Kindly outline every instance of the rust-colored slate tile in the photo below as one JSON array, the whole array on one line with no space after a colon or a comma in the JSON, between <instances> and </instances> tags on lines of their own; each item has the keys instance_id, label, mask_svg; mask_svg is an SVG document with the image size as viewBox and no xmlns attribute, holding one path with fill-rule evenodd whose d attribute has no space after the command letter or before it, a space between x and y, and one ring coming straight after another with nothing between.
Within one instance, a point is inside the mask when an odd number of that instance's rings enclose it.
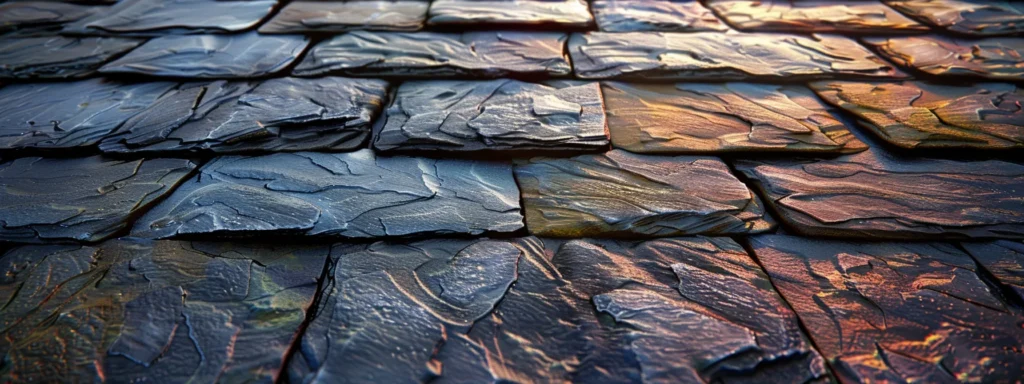
<instances>
[{"instance_id":1,"label":"rust-colored slate tile","mask_svg":"<svg viewBox=\"0 0 1024 384\"><path fill-rule=\"evenodd\" d=\"M923 36L882 38L878 37L864 38L865 43L873 46L884 56L902 66L911 68L928 75L939 76L960 76L996 80L1020 81L1024 76L1024 38L987 38L979 40L969 40L949 38L933 35Z\"/></svg>"},{"instance_id":2,"label":"rust-colored slate tile","mask_svg":"<svg viewBox=\"0 0 1024 384\"><path fill-rule=\"evenodd\" d=\"M1006 289L1009 295L1015 295L1017 304L1024 304L1024 243L1005 240L1000 240L995 242L983 243L962 243L963 247L995 278L997 283Z\"/></svg>"},{"instance_id":3,"label":"rust-colored slate tile","mask_svg":"<svg viewBox=\"0 0 1024 384\"><path fill-rule=\"evenodd\" d=\"M928 31L929 28L916 22L878 1L867 0L843 2L819 0L710 0L707 5L732 26L742 31L762 31L817 33L890 34L902 34Z\"/></svg>"},{"instance_id":4,"label":"rust-colored slate tile","mask_svg":"<svg viewBox=\"0 0 1024 384\"><path fill-rule=\"evenodd\" d=\"M887 4L900 11L923 22L955 33L973 36L1013 35L1024 32L1024 4L1017 1L987 0L886 0Z\"/></svg>"}]
</instances>

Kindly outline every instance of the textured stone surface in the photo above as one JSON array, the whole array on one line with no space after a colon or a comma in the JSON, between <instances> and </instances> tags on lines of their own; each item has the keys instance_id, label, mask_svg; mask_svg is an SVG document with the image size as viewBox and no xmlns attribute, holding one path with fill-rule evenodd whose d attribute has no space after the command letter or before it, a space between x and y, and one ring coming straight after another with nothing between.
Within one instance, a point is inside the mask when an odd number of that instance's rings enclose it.
<instances>
[{"instance_id":1,"label":"textured stone surface","mask_svg":"<svg viewBox=\"0 0 1024 384\"><path fill-rule=\"evenodd\" d=\"M687 79L778 79L904 77L900 72L851 39L835 36L805 36L773 34L727 34L712 32L682 33L638 32L626 33L596 33L573 34L569 41L569 52L572 57L575 72L578 77L591 79L620 78L648 80Z\"/></svg>"},{"instance_id":2,"label":"textured stone surface","mask_svg":"<svg viewBox=\"0 0 1024 384\"><path fill-rule=\"evenodd\" d=\"M34 157L20 158L0 165L0 240L15 242L100 241L116 233L128 225L128 221L142 212L157 199L169 193L178 182L187 177L195 165L186 159L113 160L95 156L84 158L62 159L46 159Z\"/></svg>"},{"instance_id":3,"label":"textured stone surface","mask_svg":"<svg viewBox=\"0 0 1024 384\"><path fill-rule=\"evenodd\" d=\"M929 28L916 22L878 1L864 1L840 2L821 0L710 0L708 6L733 27L746 31L772 31L818 33L855 33L894 34L927 31Z\"/></svg>"},{"instance_id":4,"label":"textured stone surface","mask_svg":"<svg viewBox=\"0 0 1024 384\"><path fill-rule=\"evenodd\" d=\"M1024 243L1004 240L987 243L962 243L963 247L988 271L1007 292L1007 294L1012 295L1018 304L1024 304Z\"/></svg>"},{"instance_id":5,"label":"textured stone surface","mask_svg":"<svg viewBox=\"0 0 1024 384\"><path fill-rule=\"evenodd\" d=\"M302 54L309 42L307 38L299 36L278 36L260 35L254 32L231 35L166 36L152 39L126 55L102 67L100 71L105 74L132 74L167 77L212 78L222 79L231 78L247 78L273 75L285 69Z\"/></svg>"},{"instance_id":6,"label":"textured stone surface","mask_svg":"<svg viewBox=\"0 0 1024 384\"><path fill-rule=\"evenodd\" d=\"M275 16L258 30L262 33L333 33L358 30L414 31L422 28L430 2L425 1L389 0L374 0L370 1L343 1L339 2L309 1L294 1L289 3Z\"/></svg>"},{"instance_id":7,"label":"textured stone surface","mask_svg":"<svg viewBox=\"0 0 1024 384\"><path fill-rule=\"evenodd\" d=\"M856 115L862 119L862 124L884 140L903 148L979 148L983 149L1024 148L1024 113L1021 109L1024 92L1012 84L978 84L966 86L937 85L920 82L882 83L838 82L818 82L810 85L823 99Z\"/></svg>"},{"instance_id":8,"label":"textured stone surface","mask_svg":"<svg viewBox=\"0 0 1024 384\"><path fill-rule=\"evenodd\" d=\"M1011 314L977 274L975 263L958 248L945 244L913 243L887 243L877 244L826 242L783 236L767 236L752 238L753 248L775 285L797 313L821 353L832 362L835 374L843 382L1013 382L1024 367L1024 358L1019 349L1024 341L1019 316Z\"/></svg>"},{"instance_id":9,"label":"textured stone surface","mask_svg":"<svg viewBox=\"0 0 1024 384\"><path fill-rule=\"evenodd\" d=\"M65 23L72 22L89 16L101 11L105 11L107 7L47 1L25 1L21 2L9 2L0 4L0 31L32 29L44 29L58 28Z\"/></svg>"},{"instance_id":10,"label":"textured stone surface","mask_svg":"<svg viewBox=\"0 0 1024 384\"><path fill-rule=\"evenodd\" d=\"M929 75L942 76L960 76L1018 81L1024 76L1024 38L990 38L979 40L962 40L929 35L925 36L881 38L864 38L865 43L872 45L885 57L902 66L909 67Z\"/></svg>"},{"instance_id":11,"label":"textured stone surface","mask_svg":"<svg viewBox=\"0 0 1024 384\"><path fill-rule=\"evenodd\" d=\"M732 234L758 232L771 228L757 199L729 170L721 160L713 157L681 156L677 157L636 155L620 150L613 150L604 154L579 156L566 159L536 157L515 167L516 178L522 192L527 226L533 235L561 237L610 236L650 237L655 236L675 236L687 234Z\"/></svg>"},{"instance_id":12,"label":"textured stone surface","mask_svg":"<svg viewBox=\"0 0 1024 384\"><path fill-rule=\"evenodd\" d=\"M946 29L951 32L969 35L1006 35L1024 32L1024 5L1016 1L980 0L889 0L885 2L897 10L931 25Z\"/></svg>"},{"instance_id":13,"label":"textured stone surface","mask_svg":"<svg viewBox=\"0 0 1024 384\"><path fill-rule=\"evenodd\" d=\"M431 2L427 23L431 25L460 26L531 26L541 26L556 27L562 29L585 28L593 24L593 17L590 13L587 2L583 0L435 0Z\"/></svg>"},{"instance_id":14,"label":"textured stone surface","mask_svg":"<svg viewBox=\"0 0 1024 384\"><path fill-rule=\"evenodd\" d=\"M607 81L603 87L611 139L615 147L639 153L715 153L741 151L772 152L855 152L867 147L852 135L842 123L831 115L806 87L737 83L715 84L683 83L675 84L633 84Z\"/></svg>"},{"instance_id":15,"label":"textured stone surface","mask_svg":"<svg viewBox=\"0 0 1024 384\"><path fill-rule=\"evenodd\" d=\"M789 226L803 235L880 238L941 239L987 237L1024 238L1024 212L1021 208L1020 191L1024 190L1024 165L1000 161L965 161L899 158L873 150L834 159L818 160L738 160L735 164L769 200Z\"/></svg>"},{"instance_id":16,"label":"textured stone surface","mask_svg":"<svg viewBox=\"0 0 1024 384\"><path fill-rule=\"evenodd\" d=\"M124 38L82 38L55 36L45 37L0 37L0 79L8 78L31 79L35 78L46 79L57 79L78 78L91 75L102 65L112 58L138 46L143 40Z\"/></svg>"},{"instance_id":17,"label":"textured stone surface","mask_svg":"<svg viewBox=\"0 0 1024 384\"><path fill-rule=\"evenodd\" d=\"M442 33L423 32L417 33L379 33L356 31L321 42L313 47L293 72L300 76L313 76L328 73L338 73L359 76L381 76L438 77L468 76L493 78L511 76L534 77L564 76L570 74L571 67L564 51L567 35L553 32L488 32Z\"/></svg>"},{"instance_id":18,"label":"textured stone surface","mask_svg":"<svg viewBox=\"0 0 1024 384\"><path fill-rule=\"evenodd\" d=\"M713 31L725 31L729 28L698 1L694 0L595 0L591 2L591 7L599 29L606 32L662 31L667 32Z\"/></svg>"},{"instance_id":19,"label":"textured stone surface","mask_svg":"<svg viewBox=\"0 0 1024 384\"><path fill-rule=\"evenodd\" d=\"M398 89L394 99L375 129L373 144L377 150L431 150L454 151L506 150L599 150L609 145L600 87L597 83L570 81L555 81L542 84L529 83L513 80L491 80L487 81L420 81L403 83Z\"/></svg>"},{"instance_id":20,"label":"textured stone surface","mask_svg":"<svg viewBox=\"0 0 1024 384\"><path fill-rule=\"evenodd\" d=\"M106 10L93 16L68 25L64 32L69 33L135 35L150 35L157 36L169 34L204 33L226 33L237 32L253 28L268 15L276 4L277 0L121 0Z\"/></svg>"},{"instance_id":21,"label":"textured stone surface","mask_svg":"<svg viewBox=\"0 0 1024 384\"><path fill-rule=\"evenodd\" d=\"M360 147L369 135L371 119L382 109L387 90L387 83L379 80L326 77L317 79L279 78L261 82L219 81L206 84L185 84L162 98L149 108L127 122L101 143L100 148L107 152L179 152L184 151L221 153L320 150L351 150Z\"/></svg>"},{"instance_id":22,"label":"textured stone surface","mask_svg":"<svg viewBox=\"0 0 1024 384\"><path fill-rule=\"evenodd\" d=\"M512 232L522 228L519 197L509 164L460 160L438 160L403 157L378 158L369 150L340 154L312 153L277 154L259 157L220 157L203 167L198 176L186 182L167 199L138 221L133 231L137 236L163 238L179 236L223 235L371 237L436 234L480 234L486 232Z\"/></svg>"}]
</instances>

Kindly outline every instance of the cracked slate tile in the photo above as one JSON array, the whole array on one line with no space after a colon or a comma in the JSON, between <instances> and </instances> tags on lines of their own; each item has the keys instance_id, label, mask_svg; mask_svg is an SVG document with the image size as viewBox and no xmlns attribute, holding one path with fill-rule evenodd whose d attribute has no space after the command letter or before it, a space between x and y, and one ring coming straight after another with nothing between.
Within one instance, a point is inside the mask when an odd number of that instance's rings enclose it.
<instances>
[{"instance_id":1,"label":"cracked slate tile","mask_svg":"<svg viewBox=\"0 0 1024 384\"><path fill-rule=\"evenodd\" d=\"M294 74L300 76L317 76L330 73L354 76L391 76L436 78L462 76L493 78L513 76L520 77L555 77L569 75L572 70L564 50L567 34L551 32L487 32L446 33L424 32L415 33L355 31L320 42L314 46L294 70Z\"/></svg>"},{"instance_id":2,"label":"cracked slate tile","mask_svg":"<svg viewBox=\"0 0 1024 384\"><path fill-rule=\"evenodd\" d=\"M63 33L81 34L159 36L173 34L219 33L232 33L252 29L271 12L278 0L121 0L103 12L70 24L64 29Z\"/></svg>"},{"instance_id":3,"label":"cracked slate tile","mask_svg":"<svg viewBox=\"0 0 1024 384\"><path fill-rule=\"evenodd\" d=\"M606 32L630 32L651 31L674 32L717 31L722 32L728 30L728 26L723 23L709 10L696 0L593 0L591 6L599 30Z\"/></svg>"},{"instance_id":4,"label":"cracked slate tile","mask_svg":"<svg viewBox=\"0 0 1024 384\"><path fill-rule=\"evenodd\" d=\"M984 0L887 0L886 3L897 10L930 25L958 34L980 36L1013 35L1024 31L1024 5L1014 1Z\"/></svg>"},{"instance_id":5,"label":"cracked slate tile","mask_svg":"<svg viewBox=\"0 0 1024 384\"><path fill-rule=\"evenodd\" d=\"M435 0L431 2L427 20L427 25L440 26L452 26L473 28L503 26L512 26L553 27L563 29L575 29L591 27L594 23L587 1L581 0Z\"/></svg>"},{"instance_id":6,"label":"cracked slate tile","mask_svg":"<svg viewBox=\"0 0 1024 384\"><path fill-rule=\"evenodd\" d=\"M1008 291L1015 295L1018 303L1024 303L1024 243L1004 240L982 243L961 243L967 252L976 260Z\"/></svg>"},{"instance_id":7,"label":"cracked slate tile","mask_svg":"<svg viewBox=\"0 0 1024 384\"><path fill-rule=\"evenodd\" d=\"M989 38L978 40L963 40L930 35L924 36L879 38L864 38L864 42L875 47L883 56L899 65L933 76L961 76L997 80L1019 81L1024 73L1024 38Z\"/></svg>"},{"instance_id":8,"label":"cracked slate tile","mask_svg":"<svg viewBox=\"0 0 1024 384\"><path fill-rule=\"evenodd\" d=\"M487 232L513 232L523 227L518 192L512 174L511 165L506 163L459 160L440 160L405 157L376 157L372 151L365 149L355 152L335 154L319 153L281 153L258 157L219 157L203 167L195 178L184 183L168 198L138 221L133 231L136 236L148 238L167 238L183 236L270 236L367 238L374 237L441 234L479 234Z\"/></svg>"},{"instance_id":9,"label":"cracked slate tile","mask_svg":"<svg viewBox=\"0 0 1024 384\"><path fill-rule=\"evenodd\" d=\"M842 122L832 116L810 90L802 86L737 83L715 84L686 83L672 84L633 84L617 82L606 82L602 85L612 142L615 147L638 153L810 152L835 153L857 152L866 149L866 145L854 137Z\"/></svg>"},{"instance_id":10,"label":"cracked slate tile","mask_svg":"<svg viewBox=\"0 0 1024 384\"><path fill-rule=\"evenodd\" d=\"M1012 382L1024 368L1024 356L1019 348L1024 341L1020 317L1009 312L978 275L974 260L953 245L937 243L852 243L814 240L787 236L760 236L751 239L754 251L783 297L791 304L822 354L831 361L835 373L842 382Z\"/></svg>"},{"instance_id":11,"label":"cracked slate tile","mask_svg":"<svg viewBox=\"0 0 1024 384\"><path fill-rule=\"evenodd\" d=\"M732 26L742 31L826 33L879 34L903 34L929 31L928 27L920 24L878 1L857 1L842 3L823 0L710 0L707 5Z\"/></svg>"},{"instance_id":12,"label":"cracked slate tile","mask_svg":"<svg viewBox=\"0 0 1024 384\"><path fill-rule=\"evenodd\" d=\"M863 119L859 122L887 142L905 149L932 148L1024 149L1024 113L1021 109L1021 104L1024 100L1024 92L1011 84L979 84L960 86L930 84L922 82L883 83L877 82L833 82L813 82L810 87L829 103L844 109Z\"/></svg>"},{"instance_id":13,"label":"cracked slate tile","mask_svg":"<svg viewBox=\"0 0 1024 384\"><path fill-rule=\"evenodd\" d=\"M143 40L126 38L113 38L46 36L44 37L0 37L0 79L64 79L85 77L94 74L98 68L112 58L143 44Z\"/></svg>"},{"instance_id":14,"label":"cracked slate tile","mask_svg":"<svg viewBox=\"0 0 1024 384\"><path fill-rule=\"evenodd\" d=\"M126 55L102 67L99 71L104 74L128 74L177 78L226 79L262 77L277 74L290 66L302 53L310 42L307 37L293 35L260 35L256 31L233 35L212 35L166 36L151 39Z\"/></svg>"},{"instance_id":15,"label":"cracked slate tile","mask_svg":"<svg viewBox=\"0 0 1024 384\"><path fill-rule=\"evenodd\" d=\"M615 33L593 32L585 34L574 33L569 40L569 52L572 57L575 73L579 78L593 79L685 80L795 79L862 78L901 78L905 75L854 41L845 37L821 35L806 36L756 33L732 34L712 32L681 33L641 32Z\"/></svg>"},{"instance_id":16,"label":"cracked slate tile","mask_svg":"<svg viewBox=\"0 0 1024 384\"><path fill-rule=\"evenodd\" d=\"M62 25L79 20L108 9L108 7L48 1L23 1L21 2L7 2L0 5L0 31L16 31L20 37L26 33L31 34L35 31L50 31L55 29L59 30Z\"/></svg>"},{"instance_id":17,"label":"cracked slate tile","mask_svg":"<svg viewBox=\"0 0 1024 384\"><path fill-rule=\"evenodd\" d=\"M0 349L5 362L0 381L140 381L158 379L162 382L271 382L280 374L284 359L311 305L328 251L327 246L296 246L174 242L125 239L109 241L96 246L27 246L13 249L0 257L0 266L5 272L0 288L6 304L0 311L1 330Z\"/></svg>"},{"instance_id":18,"label":"cracked slate tile","mask_svg":"<svg viewBox=\"0 0 1024 384\"><path fill-rule=\"evenodd\" d=\"M380 80L325 77L312 79L296 78L276 78L261 82L223 81L184 84L129 120L113 134L106 137L100 145L102 151L114 153L211 152L222 153L322 150L327 151L354 150L361 146L369 135L371 119L383 108L388 83Z\"/></svg>"},{"instance_id":19,"label":"cracked slate tile","mask_svg":"<svg viewBox=\"0 0 1024 384\"><path fill-rule=\"evenodd\" d=\"M430 3L426 1L388 0L376 0L370 1L360 0L358 1L292 1L270 20L259 28L259 33L335 33L356 30L414 31L422 28Z\"/></svg>"},{"instance_id":20,"label":"cracked slate tile","mask_svg":"<svg viewBox=\"0 0 1024 384\"><path fill-rule=\"evenodd\" d=\"M734 164L769 200L784 222L802 235L860 238L909 239L1024 238L1024 213L1021 209L1020 191L1024 189L1024 165L996 160L980 161L961 161L923 158L898 158L882 152L866 151L858 154L823 160L737 160Z\"/></svg>"},{"instance_id":21,"label":"cracked slate tile","mask_svg":"<svg viewBox=\"0 0 1024 384\"><path fill-rule=\"evenodd\" d=\"M515 165L515 176L522 193L527 228L533 235L559 237L609 236L658 237L698 234L718 235L755 233L771 229L775 226L765 214L756 196L730 172L729 168L719 158L702 156L642 156L619 150L613 150L603 154L585 155L569 158L534 158Z\"/></svg>"},{"instance_id":22,"label":"cracked slate tile","mask_svg":"<svg viewBox=\"0 0 1024 384\"><path fill-rule=\"evenodd\" d=\"M485 81L414 81L401 84L391 104L375 127L373 146L378 150L467 151L548 150L591 151L604 149L609 144L600 86L594 82L566 81L551 81L544 83L528 83L515 80L502 79Z\"/></svg>"}]
</instances>

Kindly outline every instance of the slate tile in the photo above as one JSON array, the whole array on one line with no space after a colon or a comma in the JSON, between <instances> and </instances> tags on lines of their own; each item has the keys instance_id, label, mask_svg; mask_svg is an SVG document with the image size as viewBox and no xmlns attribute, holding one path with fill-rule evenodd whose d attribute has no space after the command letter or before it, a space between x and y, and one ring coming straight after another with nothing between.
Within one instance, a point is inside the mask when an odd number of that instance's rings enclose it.
<instances>
[{"instance_id":1,"label":"slate tile","mask_svg":"<svg viewBox=\"0 0 1024 384\"><path fill-rule=\"evenodd\" d=\"M968 256L954 246L935 243L858 243L830 242L784 236L764 236L751 239L754 251L783 297L791 304L822 354L831 361L835 373L842 382L1013 382L1024 367L1024 356L1020 352L1024 337L1020 329L1020 316L1010 314L977 274L976 265Z\"/></svg>"},{"instance_id":2,"label":"slate tile","mask_svg":"<svg viewBox=\"0 0 1024 384\"><path fill-rule=\"evenodd\" d=\"M515 166L515 175L522 193L527 227L532 234L553 237L626 236L636 238L674 236L692 234L735 234L761 232L773 227L756 198L730 171L722 161L714 157L686 156L642 156L619 150L613 150L604 154L586 155L563 159L538 157Z\"/></svg>"},{"instance_id":3,"label":"slate tile","mask_svg":"<svg viewBox=\"0 0 1024 384\"><path fill-rule=\"evenodd\" d=\"M126 55L102 67L99 71L105 74L126 74L150 76L183 78L218 79L252 78L274 75L289 67L305 49L309 42L306 37L294 35L261 35L255 32L230 35L167 36L151 39Z\"/></svg>"},{"instance_id":4,"label":"slate tile","mask_svg":"<svg viewBox=\"0 0 1024 384\"><path fill-rule=\"evenodd\" d=\"M5 279L0 281L0 294L4 294L6 304L0 311L1 327L0 350L6 363L0 381L87 381L106 380L118 382L157 380L164 382L273 382L283 366L283 359L304 320L307 307L312 303L328 252L327 246L246 245L226 243L196 243L126 239L106 242L96 246L29 246L13 249L0 257Z\"/></svg>"},{"instance_id":5,"label":"slate tile","mask_svg":"<svg viewBox=\"0 0 1024 384\"><path fill-rule=\"evenodd\" d=\"M675 32L716 31L725 31L729 28L698 1L694 0L595 0L590 3L599 30L606 32L629 32L652 31Z\"/></svg>"},{"instance_id":6,"label":"slate tile","mask_svg":"<svg viewBox=\"0 0 1024 384\"><path fill-rule=\"evenodd\" d=\"M361 146L369 135L371 119L383 108L388 83L380 80L325 77L313 79L293 78L279 78L262 81L223 81L183 84L128 121L99 145L102 151L116 153L209 152L218 153L262 152L319 150L330 151L352 150Z\"/></svg>"},{"instance_id":7,"label":"slate tile","mask_svg":"<svg viewBox=\"0 0 1024 384\"><path fill-rule=\"evenodd\" d=\"M714 32L678 33L644 32L614 33L595 32L584 34L574 33L569 40L569 49L577 77L590 79L689 80L783 79L856 78L898 78L906 76L851 39L835 36L806 36L771 34L726 34Z\"/></svg>"},{"instance_id":8,"label":"slate tile","mask_svg":"<svg viewBox=\"0 0 1024 384\"><path fill-rule=\"evenodd\" d=\"M822 33L887 34L902 34L928 31L929 28L910 19L879 1L868 1L838 2L822 0L801 1L787 0L709 0L708 6L733 27L745 31L760 31Z\"/></svg>"},{"instance_id":9,"label":"slate tile","mask_svg":"<svg viewBox=\"0 0 1024 384\"><path fill-rule=\"evenodd\" d=\"M553 32L491 32L441 33L425 32L415 33L355 31L321 42L314 46L294 70L294 74L300 76L316 76L330 73L354 76L393 76L439 78L461 76L492 78L503 77L552 77L569 75L572 70L564 50L567 35Z\"/></svg>"},{"instance_id":10,"label":"slate tile","mask_svg":"<svg viewBox=\"0 0 1024 384\"><path fill-rule=\"evenodd\" d=\"M291 1L276 15L258 29L262 33L334 33L358 30L414 31L422 28L429 5L429 1L383 0L371 1Z\"/></svg>"},{"instance_id":11,"label":"slate tile","mask_svg":"<svg viewBox=\"0 0 1024 384\"><path fill-rule=\"evenodd\" d=\"M866 149L866 145L854 137L842 122L832 116L810 90L803 86L738 83L713 84L707 83L651 84L635 84L616 82L607 82L602 85L613 146L638 153L813 152L829 153L856 152Z\"/></svg>"},{"instance_id":12,"label":"slate tile","mask_svg":"<svg viewBox=\"0 0 1024 384\"><path fill-rule=\"evenodd\" d=\"M982 36L1009 35L1024 32L1024 5L1014 1L980 0L887 0L886 3L897 10L930 25L945 29L950 32L967 35Z\"/></svg>"},{"instance_id":13,"label":"slate tile","mask_svg":"<svg viewBox=\"0 0 1024 384\"><path fill-rule=\"evenodd\" d=\"M0 165L0 241L27 243L83 241L95 242L109 237L129 225L130 220L141 213L156 200L169 193L178 183L189 175L195 166L191 161L179 159L116 160L94 156L85 158L49 159L34 157L20 158Z\"/></svg>"},{"instance_id":14,"label":"slate tile","mask_svg":"<svg viewBox=\"0 0 1024 384\"><path fill-rule=\"evenodd\" d=\"M92 15L102 11L106 11L108 7L48 1L24 1L20 2L7 2L0 5L0 32L16 30L23 31L59 29L63 24L75 21Z\"/></svg>"},{"instance_id":15,"label":"slate tile","mask_svg":"<svg viewBox=\"0 0 1024 384\"><path fill-rule=\"evenodd\" d=\"M114 57L132 49L141 44L143 40L124 38L102 38L88 37L84 38L53 36L45 37L0 37L0 79L64 79L85 77L94 74L96 69Z\"/></svg>"},{"instance_id":16,"label":"slate tile","mask_svg":"<svg viewBox=\"0 0 1024 384\"><path fill-rule=\"evenodd\" d=\"M1024 148L1024 114L1021 110L1021 104L1024 100L1024 92L1013 85L992 83L959 86L930 84L921 82L879 83L834 81L812 83L811 87L825 100L854 114L862 119L861 124L889 143L906 149L931 148L1020 149Z\"/></svg>"},{"instance_id":17,"label":"slate tile","mask_svg":"<svg viewBox=\"0 0 1024 384\"><path fill-rule=\"evenodd\" d=\"M364 149L356 152L336 154L318 153L281 153L258 157L218 157L202 168L196 177L185 183L168 198L138 221L133 231L136 236L148 238L167 238L179 236L226 235L366 238L393 236L441 234L479 234L487 232L514 232L522 227L519 198L509 163L439 160L404 157L376 157L372 151Z\"/></svg>"},{"instance_id":18,"label":"slate tile","mask_svg":"<svg viewBox=\"0 0 1024 384\"><path fill-rule=\"evenodd\" d=\"M121 0L105 11L68 25L65 29L65 33L80 34L160 36L170 34L224 33L231 33L252 29L271 12L278 0Z\"/></svg>"},{"instance_id":19,"label":"slate tile","mask_svg":"<svg viewBox=\"0 0 1024 384\"><path fill-rule=\"evenodd\" d=\"M398 89L391 105L375 128L373 147L378 150L472 151L535 150L564 150L573 151L600 150L608 146L608 136L600 87L597 83L573 81L553 81L545 83L528 83L515 80L502 79L485 81L416 81L403 83Z\"/></svg>"},{"instance_id":20,"label":"slate tile","mask_svg":"<svg viewBox=\"0 0 1024 384\"><path fill-rule=\"evenodd\" d=\"M561 29L577 29L591 27L594 23L587 1L581 0L433 0L430 6L427 23L436 26L456 26L466 28L509 26L553 27Z\"/></svg>"},{"instance_id":21,"label":"slate tile","mask_svg":"<svg viewBox=\"0 0 1024 384\"><path fill-rule=\"evenodd\" d=\"M801 235L891 239L1024 238L1024 213L1021 209L1020 192L1024 186L1024 165L1001 161L961 161L919 158L898 158L879 151L866 151L858 154L823 160L738 160L734 164L769 200L784 222Z\"/></svg>"},{"instance_id":22,"label":"slate tile","mask_svg":"<svg viewBox=\"0 0 1024 384\"><path fill-rule=\"evenodd\" d=\"M930 35L924 36L880 38L864 38L865 43L871 45L885 57L901 66L908 67L928 75L941 76L960 76L999 80L1019 81L1024 74L1024 38L990 38L979 40L962 40Z\"/></svg>"},{"instance_id":23,"label":"slate tile","mask_svg":"<svg viewBox=\"0 0 1024 384\"><path fill-rule=\"evenodd\" d=\"M984 267L1009 294L1014 295L1017 303L1024 303L1024 243L1003 240L993 242L983 243L963 243L962 245L970 255Z\"/></svg>"}]
</instances>

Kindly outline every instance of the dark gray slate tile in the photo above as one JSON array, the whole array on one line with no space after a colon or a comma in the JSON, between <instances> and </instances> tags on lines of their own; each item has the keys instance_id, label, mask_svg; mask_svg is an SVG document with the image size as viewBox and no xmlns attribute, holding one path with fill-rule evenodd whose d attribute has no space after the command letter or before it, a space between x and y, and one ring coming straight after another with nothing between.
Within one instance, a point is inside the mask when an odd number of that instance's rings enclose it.
<instances>
[{"instance_id":1,"label":"dark gray slate tile","mask_svg":"<svg viewBox=\"0 0 1024 384\"><path fill-rule=\"evenodd\" d=\"M564 50L567 35L553 32L528 32L398 33L354 31L316 44L294 70L294 74L301 76L314 76L332 73L360 76L442 77L463 76L492 78L512 76L527 77L552 77L569 75L572 70Z\"/></svg>"},{"instance_id":2,"label":"dark gray slate tile","mask_svg":"<svg viewBox=\"0 0 1024 384\"><path fill-rule=\"evenodd\" d=\"M934 35L924 36L880 38L864 38L865 43L871 45L885 57L901 66L909 67L924 74L936 76L959 76L998 80L1019 81L1024 75L1024 38L989 38L978 40L965 40L948 38Z\"/></svg>"},{"instance_id":3,"label":"dark gray slate tile","mask_svg":"<svg viewBox=\"0 0 1024 384\"><path fill-rule=\"evenodd\" d=\"M599 29L605 32L628 32L651 31L675 32L716 31L725 31L729 28L697 0L595 0L591 2L591 7Z\"/></svg>"},{"instance_id":4,"label":"dark gray slate tile","mask_svg":"<svg viewBox=\"0 0 1024 384\"><path fill-rule=\"evenodd\" d=\"M43 30L58 29L64 24L78 20L108 9L107 7L49 1L23 1L21 2L7 2L0 5L0 31L18 30L20 32L27 32L37 29Z\"/></svg>"},{"instance_id":5,"label":"dark gray slate tile","mask_svg":"<svg viewBox=\"0 0 1024 384\"><path fill-rule=\"evenodd\" d=\"M195 164L185 159L114 160L95 156L86 158L48 159L33 157L16 159L0 165L0 241L28 243L83 241L95 242L109 237L129 225L129 221L144 211L156 200L167 194L194 169Z\"/></svg>"},{"instance_id":6,"label":"dark gray slate tile","mask_svg":"<svg viewBox=\"0 0 1024 384\"><path fill-rule=\"evenodd\" d=\"M959 34L978 36L1010 35L1024 32L1024 4L1014 1L984 0L886 0L887 4L900 11L925 23Z\"/></svg>"},{"instance_id":7,"label":"dark gray slate tile","mask_svg":"<svg viewBox=\"0 0 1024 384\"><path fill-rule=\"evenodd\" d=\"M429 25L466 27L521 26L570 28L585 28L591 26L594 22L587 2L583 0L433 0L431 4L427 21Z\"/></svg>"},{"instance_id":8,"label":"dark gray slate tile","mask_svg":"<svg viewBox=\"0 0 1024 384\"><path fill-rule=\"evenodd\" d=\"M380 150L469 151L506 150L599 150L609 145L600 87L596 82L554 81L546 83L530 83L504 79L485 81L418 81L402 83L391 105L375 128L373 147Z\"/></svg>"},{"instance_id":9,"label":"dark gray slate tile","mask_svg":"<svg viewBox=\"0 0 1024 384\"><path fill-rule=\"evenodd\" d=\"M426 1L390 0L361 1L293 1L288 4L276 15L258 30L262 33L333 33L357 30L413 31L421 29L430 3Z\"/></svg>"},{"instance_id":10,"label":"dark gray slate tile","mask_svg":"<svg viewBox=\"0 0 1024 384\"><path fill-rule=\"evenodd\" d=\"M219 33L233 33L254 28L277 5L277 0L122 0L105 11L68 25L63 32L75 34L105 34L158 36L170 34Z\"/></svg>"},{"instance_id":11,"label":"dark gray slate tile","mask_svg":"<svg viewBox=\"0 0 1024 384\"><path fill-rule=\"evenodd\" d=\"M1024 243L1003 240L987 243L963 243L962 245L974 259L978 261L997 281L1010 295L1014 295L1018 303L1024 303Z\"/></svg>"},{"instance_id":12,"label":"dark gray slate tile","mask_svg":"<svg viewBox=\"0 0 1024 384\"><path fill-rule=\"evenodd\" d=\"M98 68L112 58L136 47L144 40L123 38L85 38L50 36L48 37L0 37L0 79L8 78L27 79L63 79L84 77L94 74Z\"/></svg>"},{"instance_id":13,"label":"dark gray slate tile","mask_svg":"<svg viewBox=\"0 0 1024 384\"><path fill-rule=\"evenodd\" d=\"M865 0L846 2L839 2L824 0L709 0L707 5L728 23L739 30L750 31L800 32L809 33L897 34L926 32L929 28L912 20L877 0Z\"/></svg>"}]
</instances>

